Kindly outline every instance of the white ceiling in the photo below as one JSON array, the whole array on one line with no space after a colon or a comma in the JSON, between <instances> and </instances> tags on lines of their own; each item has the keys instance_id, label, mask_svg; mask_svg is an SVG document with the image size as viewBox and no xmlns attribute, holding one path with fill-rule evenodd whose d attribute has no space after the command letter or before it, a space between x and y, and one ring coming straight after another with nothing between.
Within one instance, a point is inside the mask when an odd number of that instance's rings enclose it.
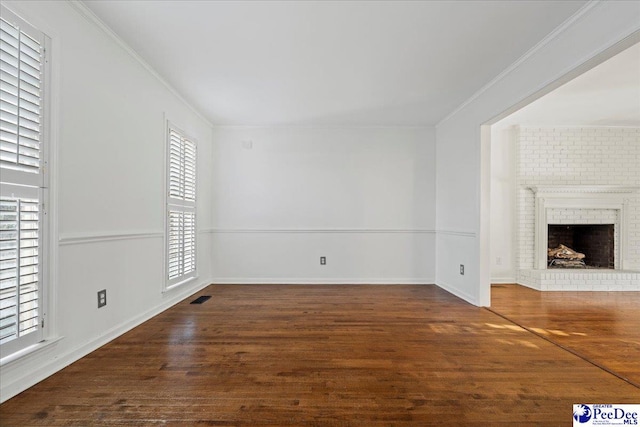
<instances>
[{"instance_id":1,"label":"white ceiling","mask_svg":"<svg viewBox=\"0 0 640 427\"><path fill-rule=\"evenodd\" d=\"M245 1L138 1L86 0L85 4L215 125L434 125L526 52L584 5L585 1L374 1Z\"/></svg>"},{"instance_id":2,"label":"white ceiling","mask_svg":"<svg viewBox=\"0 0 640 427\"><path fill-rule=\"evenodd\" d=\"M564 126L621 126L640 127L640 44L636 44L537 100L496 124L501 127L514 125L543 127Z\"/></svg>"}]
</instances>

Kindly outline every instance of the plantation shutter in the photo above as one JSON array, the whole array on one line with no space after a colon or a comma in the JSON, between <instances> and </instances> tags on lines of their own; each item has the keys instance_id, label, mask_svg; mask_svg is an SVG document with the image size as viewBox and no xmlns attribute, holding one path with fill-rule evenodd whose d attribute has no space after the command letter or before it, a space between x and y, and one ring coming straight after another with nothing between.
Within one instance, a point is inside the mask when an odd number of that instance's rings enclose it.
<instances>
[{"instance_id":1,"label":"plantation shutter","mask_svg":"<svg viewBox=\"0 0 640 427\"><path fill-rule=\"evenodd\" d=\"M182 135L178 130L169 127L168 154L168 201L167 222L168 226L167 239L167 278L170 286L194 276L196 271L196 214L195 210L196 194L196 143Z\"/></svg>"},{"instance_id":2,"label":"plantation shutter","mask_svg":"<svg viewBox=\"0 0 640 427\"><path fill-rule=\"evenodd\" d=\"M2 18L0 22L0 42L1 56L0 65L1 97L0 118L1 122L0 149L0 165L4 168L37 174L40 172L40 149L41 129L42 44Z\"/></svg>"},{"instance_id":3,"label":"plantation shutter","mask_svg":"<svg viewBox=\"0 0 640 427\"><path fill-rule=\"evenodd\" d=\"M38 341L41 335L41 299L43 199L44 190L43 155L43 129L44 35L3 8L0 23L0 344L16 349Z\"/></svg>"},{"instance_id":4,"label":"plantation shutter","mask_svg":"<svg viewBox=\"0 0 640 427\"><path fill-rule=\"evenodd\" d=\"M39 199L17 198L8 198L2 197L0 201L0 232L2 236L0 242L1 285L0 290L0 344L7 342L35 331L38 327L39 285Z\"/></svg>"},{"instance_id":5,"label":"plantation shutter","mask_svg":"<svg viewBox=\"0 0 640 427\"><path fill-rule=\"evenodd\" d=\"M175 129L170 129L169 160L169 197L179 202L195 202L196 194L196 148L195 143L183 137Z\"/></svg>"}]
</instances>

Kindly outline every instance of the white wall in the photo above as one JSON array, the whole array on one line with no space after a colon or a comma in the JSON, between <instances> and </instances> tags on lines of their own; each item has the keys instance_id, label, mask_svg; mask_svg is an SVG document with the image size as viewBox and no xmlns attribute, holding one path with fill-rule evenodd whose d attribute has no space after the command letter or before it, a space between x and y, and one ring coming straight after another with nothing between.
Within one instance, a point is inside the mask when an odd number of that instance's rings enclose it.
<instances>
[{"instance_id":1,"label":"white wall","mask_svg":"<svg viewBox=\"0 0 640 427\"><path fill-rule=\"evenodd\" d=\"M217 282L238 283L433 283L435 277L434 260L435 187L434 174L434 132L427 128L239 128L214 129L214 192L215 196L214 273ZM319 266L319 256L327 256L327 266Z\"/></svg>"},{"instance_id":2,"label":"white wall","mask_svg":"<svg viewBox=\"0 0 640 427\"><path fill-rule=\"evenodd\" d=\"M481 193L481 125L494 122L503 114L514 111L514 107L533 96L561 78L568 77L580 66L640 29L640 5L635 2L600 2L589 4L580 17L576 18L537 46L520 61L458 110L439 124L436 131L436 173L437 197L436 201L437 255L436 282L442 287L475 304L490 305L489 283L490 279L489 235L480 226L482 217L491 213L480 211L481 199L490 197L488 192ZM460 276L458 265L467 262L466 275Z\"/></svg>"},{"instance_id":3,"label":"white wall","mask_svg":"<svg viewBox=\"0 0 640 427\"><path fill-rule=\"evenodd\" d=\"M490 217L491 240L491 283L516 283L516 226L515 222L516 202L516 153L515 128L497 128L493 126L491 132L491 190L490 199L491 213Z\"/></svg>"},{"instance_id":4,"label":"white wall","mask_svg":"<svg viewBox=\"0 0 640 427\"><path fill-rule=\"evenodd\" d=\"M58 341L16 361L3 364L0 375L1 399L5 400L199 289L210 280L211 235L205 232L211 229L211 127L119 44L67 2L3 2L7 6L52 38L52 105L48 113L52 115L53 161L52 251L51 260L52 278L46 332L49 338L63 337ZM199 141L198 250L199 280L163 294L164 250L164 214L165 116ZM107 289L107 306L97 310L97 290Z\"/></svg>"}]
</instances>

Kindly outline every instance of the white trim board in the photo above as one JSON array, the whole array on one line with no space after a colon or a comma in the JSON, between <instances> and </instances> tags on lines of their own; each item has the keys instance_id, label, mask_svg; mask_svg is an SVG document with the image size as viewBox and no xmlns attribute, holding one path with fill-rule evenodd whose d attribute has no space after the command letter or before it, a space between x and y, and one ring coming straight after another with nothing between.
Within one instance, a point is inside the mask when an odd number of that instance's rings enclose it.
<instances>
[{"instance_id":1,"label":"white trim board","mask_svg":"<svg viewBox=\"0 0 640 427\"><path fill-rule=\"evenodd\" d=\"M449 284L440 281L434 284L442 289L467 302L475 306L478 306L477 302L477 298L474 297L466 292L459 289Z\"/></svg>"},{"instance_id":2,"label":"white trim board","mask_svg":"<svg viewBox=\"0 0 640 427\"><path fill-rule=\"evenodd\" d=\"M491 278L491 284L516 284L517 280L515 276L511 276L509 277L497 277Z\"/></svg>"},{"instance_id":3,"label":"white trim board","mask_svg":"<svg viewBox=\"0 0 640 427\"><path fill-rule=\"evenodd\" d=\"M58 241L60 246L84 244L123 240L131 240L155 238L163 238L165 233L158 231L148 231L146 232L107 233L88 233L66 234L61 235Z\"/></svg>"},{"instance_id":4,"label":"white trim board","mask_svg":"<svg viewBox=\"0 0 640 427\"><path fill-rule=\"evenodd\" d=\"M230 285L273 285L277 284L288 285L385 285L432 285L436 283L434 278L373 278L365 279L343 278L334 278L330 279L324 278L249 278L227 277L219 277L213 278L211 284Z\"/></svg>"},{"instance_id":5,"label":"white trim board","mask_svg":"<svg viewBox=\"0 0 640 427\"><path fill-rule=\"evenodd\" d=\"M206 231L215 234L247 234L254 233L259 234L263 233L267 234L272 233L279 234L294 234L317 233L337 234L342 233L361 233L365 234L372 233L392 234L396 233L413 234L436 234L436 231L431 229L363 229L355 228L281 228L245 229L223 229L212 229Z\"/></svg>"},{"instance_id":6,"label":"white trim board","mask_svg":"<svg viewBox=\"0 0 640 427\"><path fill-rule=\"evenodd\" d=\"M258 124L254 125L250 124L234 125L229 125L219 124L213 126L214 130L257 130L264 129L268 130L275 129L317 130L329 130L342 129L346 130L359 129L378 129L382 130L387 129L395 130L414 129L427 130L434 129L434 125L370 125L340 124L332 125L310 124L306 125L302 124L276 125L263 125Z\"/></svg>"},{"instance_id":7,"label":"white trim board","mask_svg":"<svg viewBox=\"0 0 640 427\"><path fill-rule=\"evenodd\" d=\"M447 236L456 236L460 237L473 238L477 237L477 233L473 231L457 230L436 230L436 234L438 235Z\"/></svg>"}]
</instances>

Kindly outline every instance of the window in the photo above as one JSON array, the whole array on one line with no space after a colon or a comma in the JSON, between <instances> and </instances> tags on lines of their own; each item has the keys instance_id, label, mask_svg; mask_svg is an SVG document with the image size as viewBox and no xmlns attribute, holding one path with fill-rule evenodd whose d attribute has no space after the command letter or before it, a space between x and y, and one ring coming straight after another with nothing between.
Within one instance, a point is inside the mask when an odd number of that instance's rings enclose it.
<instances>
[{"instance_id":1,"label":"window","mask_svg":"<svg viewBox=\"0 0 640 427\"><path fill-rule=\"evenodd\" d=\"M196 276L196 165L197 147L195 142L170 124L168 128L167 201L167 278L167 288L183 282Z\"/></svg>"},{"instance_id":2,"label":"window","mask_svg":"<svg viewBox=\"0 0 640 427\"><path fill-rule=\"evenodd\" d=\"M0 22L0 288L0 342L3 357L42 340L44 323L43 293L45 284L43 280L46 235L45 204L47 190L44 126L45 35L3 7Z\"/></svg>"}]
</instances>

